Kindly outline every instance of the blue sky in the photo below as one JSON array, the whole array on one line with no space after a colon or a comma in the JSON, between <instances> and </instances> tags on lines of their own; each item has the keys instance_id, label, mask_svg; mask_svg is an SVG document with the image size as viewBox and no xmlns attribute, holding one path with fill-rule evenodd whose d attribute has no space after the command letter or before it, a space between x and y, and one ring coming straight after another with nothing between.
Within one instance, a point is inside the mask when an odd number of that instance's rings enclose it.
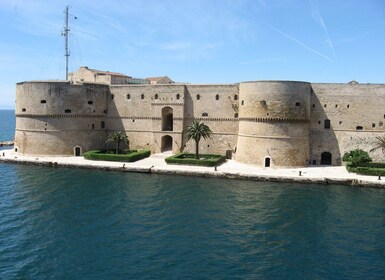
<instances>
[{"instance_id":1,"label":"blue sky","mask_svg":"<svg viewBox=\"0 0 385 280\"><path fill-rule=\"evenodd\" d=\"M15 86L17 82L29 80L65 79L64 41L61 33L64 23L64 8L70 4L70 24L71 29L70 42L71 53L69 70L74 71L81 66L124 73L134 77L168 76L177 82L204 83L232 83L254 80L296 80L312 82L329 82L344 83L354 80L364 83L385 83L385 0L166 0L114 0L104 1L66 0L0 0L0 108L14 108Z\"/></svg>"}]
</instances>

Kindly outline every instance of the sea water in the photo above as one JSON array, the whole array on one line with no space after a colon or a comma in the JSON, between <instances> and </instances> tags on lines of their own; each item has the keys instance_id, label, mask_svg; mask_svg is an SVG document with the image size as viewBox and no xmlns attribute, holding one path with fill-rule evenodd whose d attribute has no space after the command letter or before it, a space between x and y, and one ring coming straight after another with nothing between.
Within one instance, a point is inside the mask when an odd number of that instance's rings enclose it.
<instances>
[{"instance_id":1,"label":"sea water","mask_svg":"<svg viewBox=\"0 0 385 280\"><path fill-rule=\"evenodd\" d=\"M385 190L334 185L320 185L276 183L131 173L108 172L11 164L0 163L0 279L245 279L382 279L385 274Z\"/></svg>"}]
</instances>

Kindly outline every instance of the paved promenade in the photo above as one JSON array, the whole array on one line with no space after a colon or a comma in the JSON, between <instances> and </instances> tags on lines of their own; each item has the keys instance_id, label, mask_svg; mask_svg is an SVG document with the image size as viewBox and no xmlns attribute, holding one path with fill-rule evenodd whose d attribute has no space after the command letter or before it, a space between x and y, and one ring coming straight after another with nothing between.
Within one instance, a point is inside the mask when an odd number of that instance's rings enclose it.
<instances>
[{"instance_id":1,"label":"paved promenade","mask_svg":"<svg viewBox=\"0 0 385 280\"><path fill-rule=\"evenodd\" d=\"M175 165L168 165L164 159L171 154L164 153L152 155L148 158L132 163L97 161L86 160L82 157L51 157L45 156L41 157L20 155L12 150L0 150L0 161L10 163L33 164L57 167L67 167L117 171L126 172L136 172L166 174L175 174L193 176L215 177L254 180L261 181L271 181L326 184L341 184L372 187L385 187L385 177L379 180L378 176L365 176L352 173L348 173L344 166L310 167L286 168L266 168L245 164L239 163L233 160L229 160L217 168L211 167L206 167Z\"/></svg>"}]
</instances>

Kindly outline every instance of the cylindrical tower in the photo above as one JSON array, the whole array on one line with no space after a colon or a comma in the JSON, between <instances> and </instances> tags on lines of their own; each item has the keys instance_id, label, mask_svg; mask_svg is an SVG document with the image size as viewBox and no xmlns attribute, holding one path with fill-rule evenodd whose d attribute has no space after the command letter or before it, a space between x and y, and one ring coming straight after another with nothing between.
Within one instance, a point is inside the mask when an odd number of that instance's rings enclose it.
<instances>
[{"instance_id":1,"label":"cylindrical tower","mask_svg":"<svg viewBox=\"0 0 385 280\"><path fill-rule=\"evenodd\" d=\"M240 83L239 94L240 98L239 109L239 130L236 156L236 160L240 162L259 165L267 167L272 166L303 166L308 164L309 156L309 129L310 107L311 87L309 83L303 82L273 81L260 81L256 82L248 82Z\"/></svg>"},{"instance_id":2,"label":"cylindrical tower","mask_svg":"<svg viewBox=\"0 0 385 280\"><path fill-rule=\"evenodd\" d=\"M104 147L106 136L106 130L105 119L107 116L109 89L107 85L93 84L82 84L74 85L67 81L47 81L45 82L23 82L17 84L16 93L16 117L15 150L23 154L36 155L79 155L85 151Z\"/></svg>"}]
</instances>

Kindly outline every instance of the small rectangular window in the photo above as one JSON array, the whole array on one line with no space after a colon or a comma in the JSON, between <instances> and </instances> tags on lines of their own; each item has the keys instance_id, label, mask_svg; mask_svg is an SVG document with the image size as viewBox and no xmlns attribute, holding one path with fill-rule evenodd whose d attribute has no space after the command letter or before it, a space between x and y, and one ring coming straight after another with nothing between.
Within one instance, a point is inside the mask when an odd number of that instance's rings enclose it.
<instances>
[{"instance_id":1,"label":"small rectangular window","mask_svg":"<svg viewBox=\"0 0 385 280\"><path fill-rule=\"evenodd\" d=\"M375 128L376 126L376 124L374 123L372 123L372 128Z\"/></svg>"},{"instance_id":2,"label":"small rectangular window","mask_svg":"<svg viewBox=\"0 0 385 280\"><path fill-rule=\"evenodd\" d=\"M101 128L104 129L105 127L105 122L103 121L101 121Z\"/></svg>"}]
</instances>

